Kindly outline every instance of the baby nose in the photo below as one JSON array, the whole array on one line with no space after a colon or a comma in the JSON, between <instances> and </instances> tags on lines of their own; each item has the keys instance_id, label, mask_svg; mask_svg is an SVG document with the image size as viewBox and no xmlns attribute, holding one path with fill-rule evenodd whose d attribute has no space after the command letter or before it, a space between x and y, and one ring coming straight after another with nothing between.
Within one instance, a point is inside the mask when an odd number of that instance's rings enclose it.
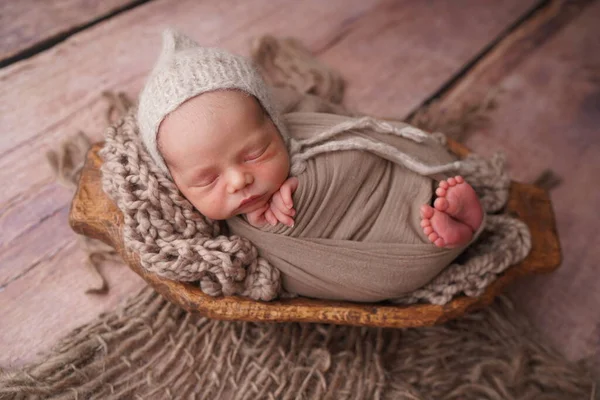
<instances>
[{"instance_id":1,"label":"baby nose","mask_svg":"<svg viewBox=\"0 0 600 400\"><path fill-rule=\"evenodd\" d=\"M228 188L228 193L231 194L235 193L237 191L242 189L248 185L252 184L254 180L252 174L244 171L236 170L232 170L230 173Z\"/></svg>"}]
</instances>

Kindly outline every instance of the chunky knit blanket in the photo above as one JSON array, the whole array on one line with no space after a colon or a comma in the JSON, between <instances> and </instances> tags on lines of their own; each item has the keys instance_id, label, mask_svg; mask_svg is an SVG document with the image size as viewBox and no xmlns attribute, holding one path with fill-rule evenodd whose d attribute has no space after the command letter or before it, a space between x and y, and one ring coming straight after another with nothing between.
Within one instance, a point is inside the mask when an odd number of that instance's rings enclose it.
<instances>
[{"instance_id":1,"label":"chunky knit blanket","mask_svg":"<svg viewBox=\"0 0 600 400\"><path fill-rule=\"evenodd\" d=\"M138 253L143 267L166 278L191 282L198 281L203 291L212 296L238 294L256 299L270 300L284 294L281 272L261 255L270 249L255 246L247 237L230 234L227 226L204 217L183 197L174 184L152 161L140 142L133 111L108 130L105 146L101 153L103 157L103 187L125 215L124 239L126 246ZM443 258L424 275L409 277L411 285L405 285L401 296L392 296L394 301L409 303L420 301L444 304L457 294L477 295L507 267L522 260L531 249L530 236L526 224L506 215L491 215L503 207L508 197L509 180L501 155L488 160L472 155L465 160L453 163L454 170L464 176L475 188L488 215L482 240L475 243L461 260L440 271L455 256ZM341 95L329 93L334 89L340 91L341 79L324 67L317 68L314 59L294 41L275 41L266 37L254 50L254 58L261 68L267 81L276 87L275 96L285 111L323 111L354 115L340 106ZM403 128L365 116L339 117L348 122L339 124L331 130L325 129L319 137L295 141L291 144L292 173L302 173L311 155L332 149L331 144L338 146L334 150L367 150L381 154L385 158L396 159L407 168L422 174L447 172L447 168L428 168L402 153L396 154L393 147L386 148L356 139L325 141L349 130L367 128L378 133L390 133L423 142L423 132L407 126ZM377 272L377 262L383 265L391 250L381 249L381 258L373 251L369 260ZM381 300L391 296L351 298L335 297L339 299L369 301ZM443 143L445 138L439 134L432 137ZM329 278L335 280L335 270ZM345 271L339 270L340 277Z\"/></svg>"}]
</instances>

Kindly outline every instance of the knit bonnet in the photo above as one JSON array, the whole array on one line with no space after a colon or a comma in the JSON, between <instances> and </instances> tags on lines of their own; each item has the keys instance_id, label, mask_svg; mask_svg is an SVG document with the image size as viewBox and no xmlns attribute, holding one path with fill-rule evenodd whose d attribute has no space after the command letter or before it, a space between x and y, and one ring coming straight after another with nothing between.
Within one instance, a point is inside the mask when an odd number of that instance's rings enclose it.
<instances>
[{"instance_id":1,"label":"knit bonnet","mask_svg":"<svg viewBox=\"0 0 600 400\"><path fill-rule=\"evenodd\" d=\"M256 98L268 114L287 145L288 138L284 125L280 120L277 110L272 103L268 87L250 60L230 53L221 49L202 47L188 37L171 29L166 29L163 33L163 45L161 53L140 94L137 116L137 120L141 139L149 154L162 171L170 177L169 171L157 145L157 136L159 127L164 118L187 100L206 92L225 89L236 89L248 93Z\"/></svg>"}]
</instances>

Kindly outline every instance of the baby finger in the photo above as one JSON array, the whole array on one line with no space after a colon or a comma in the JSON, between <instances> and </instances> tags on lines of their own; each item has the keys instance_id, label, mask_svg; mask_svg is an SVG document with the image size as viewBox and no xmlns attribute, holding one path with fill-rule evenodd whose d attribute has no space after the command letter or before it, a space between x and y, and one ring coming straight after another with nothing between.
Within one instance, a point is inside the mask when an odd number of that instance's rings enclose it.
<instances>
[{"instance_id":1,"label":"baby finger","mask_svg":"<svg viewBox=\"0 0 600 400\"><path fill-rule=\"evenodd\" d=\"M283 202L288 209L292 209L293 205L292 193L297 189L298 185L298 178L292 177L287 180L282 186L280 190Z\"/></svg>"},{"instance_id":2,"label":"baby finger","mask_svg":"<svg viewBox=\"0 0 600 400\"><path fill-rule=\"evenodd\" d=\"M272 211L275 216L279 222L283 223L285 225L292 227L294 226L294 222L292 218L285 214L279 209L275 207L273 207L269 210Z\"/></svg>"},{"instance_id":3,"label":"baby finger","mask_svg":"<svg viewBox=\"0 0 600 400\"><path fill-rule=\"evenodd\" d=\"M284 203L282 196L280 192L276 192L272 197L271 201L272 205L271 207L277 209L282 213L286 215L291 215L291 211L290 213L291 208L288 208Z\"/></svg>"},{"instance_id":4,"label":"baby finger","mask_svg":"<svg viewBox=\"0 0 600 400\"><path fill-rule=\"evenodd\" d=\"M270 225L275 226L278 222L278 220L271 209L270 209L266 211L264 215L266 220Z\"/></svg>"}]
</instances>

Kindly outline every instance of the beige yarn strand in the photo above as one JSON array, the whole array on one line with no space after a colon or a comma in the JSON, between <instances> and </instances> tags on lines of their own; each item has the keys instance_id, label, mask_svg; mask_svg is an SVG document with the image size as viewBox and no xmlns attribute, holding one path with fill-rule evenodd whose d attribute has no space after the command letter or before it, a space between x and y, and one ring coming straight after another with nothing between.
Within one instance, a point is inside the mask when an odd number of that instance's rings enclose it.
<instances>
[{"instance_id":1,"label":"beige yarn strand","mask_svg":"<svg viewBox=\"0 0 600 400\"><path fill-rule=\"evenodd\" d=\"M350 150L367 150L377 154L386 156L391 160L421 175L431 175L460 168L460 162L452 163L445 165L431 166L423 163L389 145L357 136L346 139L332 140L337 135L355 130L368 129L378 133L394 135L408 139L418 143L428 140L432 140L431 136L417 128L408 125L401 128L396 127L388 122L366 116L352 119L334 126L311 138L300 140L290 139L290 151L292 163L291 170L292 175L302 174L306 167L305 161L319 154L335 151Z\"/></svg>"},{"instance_id":2,"label":"beige yarn strand","mask_svg":"<svg viewBox=\"0 0 600 400\"><path fill-rule=\"evenodd\" d=\"M366 150L384 156L418 174L426 176L449 171L457 171L462 167L462 163L459 161L447 164L437 165L427 165L413 158L391 146L361 137L354 137L349 139L335 140L312 147L292 155L291 175L297 175L303 172L306 167L305 161L319 154L330 152L348 150Z\"/></svg>"}]
</instances>

